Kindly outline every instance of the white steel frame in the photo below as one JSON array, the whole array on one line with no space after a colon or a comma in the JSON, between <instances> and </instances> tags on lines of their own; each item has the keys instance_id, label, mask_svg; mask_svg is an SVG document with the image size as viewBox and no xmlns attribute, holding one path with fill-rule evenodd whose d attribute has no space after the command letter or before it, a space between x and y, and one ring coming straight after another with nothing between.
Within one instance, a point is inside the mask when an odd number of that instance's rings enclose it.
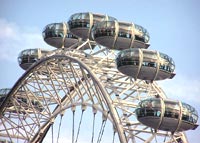
<instances>
[{"instance_id":1,"label":"white steel frame","mask_svg":"<svg viewBox=\"0 0 200 143\"><path fill-rule=\"evenodd\" d=\"M116 69L115 60L116 52L97 45L95 49L91 49L84 51L80 49L86 44L96 43L88 40L82 43L75 49L73 48L80 44L78 43L69 48L63 48L52 51L34 64L28 69L16 83L2 104L0 110L0 137L6 137L11 141L15 138L21 139L25 142L42 142L46 134L58 115L64 115L64 111L70 107L74 111L75 106L90 107L105 114L112 123L121 143L128 143L160 141L167 143L177 142L177 139L181 138L183 142L187 142L187 138L183 132L171 134L170 132L156 131L138 122L135 114L135 110L139 101L150 97L159 96L162 98L167 98L162 89L158 86L156 82L148 82L141 80L135 80L121 73ZM30 103L34 100L40 101L42 110L40 111ZM20 102L19 97L27 98L27 103ZM8 107L8 103L14 105Z\"/></svg>"}]
</instances>

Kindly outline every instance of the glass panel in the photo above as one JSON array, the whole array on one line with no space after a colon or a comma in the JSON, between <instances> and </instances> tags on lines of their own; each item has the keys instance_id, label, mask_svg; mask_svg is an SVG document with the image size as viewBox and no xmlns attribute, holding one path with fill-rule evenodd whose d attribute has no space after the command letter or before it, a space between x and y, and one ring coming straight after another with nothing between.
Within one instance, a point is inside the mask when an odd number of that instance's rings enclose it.
<instances>
[{"instance_id":1,"label":"glass panel","mask_svg":"<svg viewBox=\"0 0 200 143\"><path fill-rule=\"evenodd\" d=\"M128 30L126 31L131 30L128 28L132 25L128 23L125 23L119 22L119 29L124 30Z\"/></svg>"},{"instance_id":2,"label":"glass panel","mask_svg":"<svg viewBox=\"0 0 200 143\"><path fill-rule=\"evenodd\" d=\"M179 105L179 103L175 101L164 101L165 105L165 111L164 116L166 117L173 118L177 118L178 120L180 108Z\"/></svg>"},{"instance_id":3,"label":"glass panel","mask_svg":"<svg viewBox=\"0 0 200 143\"><path fill-rule=\"evenodd\" d=\"M64 37L64 27L63 29L64 25L66 28L66 25L62 23L54 23L52 24L48 24L50 25L46 26L46 28L43 32L43 36L44 38L48 38L51 37L49 38L54 37Z\"/></svg>"},{"instance_id":4,"label":"glass panel","mask_svg":"<svg viewBox=\"0 0 200 143\"><path fill-rule=\"evenodd\" d=\"M149 34L147 34L143 37L145 38L145 43L148 43L150 38Z\"/></svg>"},{"instance_id":5,"label":"glass panel","mask_svg":"<svg viewBox=\"0 0 200 143\"><path fill-rule=\"evenodd\" d=\"M161 58L162 58L164 64L160 65L160 69L164 70L171 73L174 72L175 68L175 65L173 60L172 59L172 58L165 54L161 53L159 53Z\"/></svg>"},{"instance_id":6,"label":"glass panel","mask_svg":"<svg viewBox=\"0 0 200 143\"><path fill-rule=\"evenodd\" d=\"M81 19L81 15L83 14L80 13L72 15L71 20Z\"/></svg>"},{"instance_id":7,"label":"glass panel","mask_svg":"<svg viewBox=\"0 0 200 143\"><path fill-rule=\"evenodd\" d=\"M152 103L153 106L151 107L156 108L161 108L161 103L160 99L154 99L152 102Z\"/></svg>"},{"instance_id":8,"label":"glass panel","mask_svg":"<svg viewBox=\"0 0 200 143\"><path fill-rule=\"evenodd\" d=\"M146 50L143 49L143 61L142 65L145 66L153 67L157 67L157 62L156 64L157 60L157 55L156 51L152 51Z\"/></svg>"},{"instance_id":9,"label":"glass panel","mask_svg":"<svg viewBox=\"0 0 200 143\"><path fill-rule=\"evenodd\" d=\"M146 61L147 60L148 61L153 60L157 60L157 55L156 51L144 50L143 48L143 55L144 59L142 60Z\"/></svg>"},{"instance_id":10,"label":"glass panel","mask_svg":"<svg viewBox=\"0 0 200 143\"><path fill-rule=\"evenodd\" d=\"M198 114L196 110L191 106L185 103L182 103L183 110L182 111L182 120L193 123L196 123L198 119Z\"/></svg>"},{"instance_id":11,"label":"glass panel","mask_svg":"<svg viewBox=\"0 0 200 143\"><path fill-rule=\"evenodd\" d=\"M108 27L115 28L115 21L108 21L107 24Z\"/></svg>"},{"instance_id":12,"label":"glass panel","mask_svg":"<svg viewBox=\"0 0 200 143\"><path fill-rule=\"evenodd\" d=\"M31 49L31 50L30 54L33 55L38 55L38 49Z\"/></svg>"},{"instance_id":13,"label":"glass panel","mask_svg":"<svg viewBox=\"0 0 200 143\"><path fill-rule=\"evenodd\" d=\"M63 30L64 25L62 24L64 23L56 23L55 28L59 30Z\"/></svg>"},{"instance_id":14,"label":"glass panel","mask_svg":"<svg viewBox=\"0 0 200 143\"><path fill-rule=\"evenodd\" d=\"M89 14L90 13L82 13L82 17L80 18L89 20L90 19Z\"/></svg>"},{"instance_id":15,"label":"glass panel","mask_svg":"<svg viewBox=\"0 0 200 143\"><path fill-rule=\"evenodd\" d=\"M116 59L117 66L120 67L118 66L129 65L139 65L139 62L138 59L139 61L138 57L134 57L136 56L138 56L133 53L135 51L133 50L128 49L128 50L121 51L118 55Z\"/></svg>"},{"instance_id":16,"label":"glass panel","mask_svg":"<svg viewBox=\"0 0 200 143\"><path fill-rule=\"evenodd\" d=\"M107 36L114 36L115 34L115 30L113 22L109 21L103 21L105 22L101 22L96 25L93 30L93 34L96 39L96 37Z\"/></svg>"},{"instance_id":17,"label":"glass panel","mask_svg":"<svg viewBox=\"0 0 200 143\"><path fill-rule=\"evenodd\" d=\"M148 43L148 42L150 38L149 34L146 29L139 25L135 24L133 25L135 25L135 29L140 33L141 33L140 37L139 35L135 35L135 40L141 41L147 43Z\"/></svg>"},{"instance_id":18,"label":"glass panel","mask_svg":"<svg viewBox=\"0 0 200 143\"><path fill-rule=\"evenodd\" d=\"M132 37L131 24L127 23L119 23L119 31L118 35L119 37L130 38Z\"/></svg>"},{"instance_id":19,"label":"glass panel","mask_svg":"<svg viewBox=\"0 0 200 143\"><path fill-rule=\"evenodd\" d=\"M108 17L108 21L112 21L116 20L116 18L109 16Z\"/></svg>"},{"instance_id":20,"label":"glass panel","mask_svg":"<svg viewBox=\"0 0 200 143\"><path fill-rule=\"evenodd\" d=\"M142 37L137 36L139 35L135 35L135 40L139 41L144 42L144 38Z\"/></svg>"},{"instance_id":21,"label":"glass panel","mask_svg":"<svg viewBox=\"0 0 200 143\"><path fill-rule=\"evenodd\" d=\"M93 14L93 20L96 21L103 21L103 18L104 20L106 16L105 15L101 15Z\"/></svg>"},{"instance_id":22,"label":"glass panel","mask_svg":"<svg viewBox=\"0 0 200 143\"><path fill-rule=\"evenodd\" d=\"M148 99L144 100L139 103L139 107L136 110L136 114L137 112L138 117L148 116L161 117L161 108L160 99L158 99L154 98L156 99L151 98L153 99Z\"/></svg>"},{"instance_id":23,"label":"glass panel","mask_svg":"<svg viewBox=\"0 0 200 143\"><path fill-rule=\"evenodd\" d=\"M130 49L130 54L133 59L135 59L139 60L139 49Z\"/></svg>"},{"instance_id":24,"label":"glass panel","mask_svg":"<svg viewBox=\"0 0 200 143\"><path fill-rule=\"evenodd\" d=\"M136 24L135 25L135 29L139 31L140 32L142 32L142 27Z\"/></svg>"},{"instance_id":25,"label":"glass panel","mask_svg":"<svg viewBox=\"0 0 200 143\"><path fill-rule=\"evenodd\" d=\"M6 88L2 89L0 89L0 96L3 95L7 95L9 93L10 89Z\"/></svg>"},{"instance_id":26,"label":"glass panel","mask_svg":"<svg viewBox=\"0 0 200 143\"><path fill-rule=\"evenodd\" d=\"M187 121L189 121L189 116L190 112L188 110L188 104L182 103L183 110L182 111L182 120Z\"/></svg>"},{"instance_id":27,"label":"glass panel","mask_svg":"<svg viewBox=\"0 0 200 143\"><path fill-rule=\"evenodd\" d=\"M137 108L139 109L136 109L136 113L138 117L138 118L143 117L147 114L146 113L145 109L141 108Z\"/></svg>"},{"instance_id":28,"label":"glass panel","mask_svg":"<svg viewBox=\"0 0 200 143\"><path fill-rule=\"evenodd\" d=\"M28 55L28 50L24 50L23 52L22 50L22 56L27 55Z\"/></svg>"},{"instance_id":29,"label":"glass panel","mask_svg":"<svg viewBox=\"0 0 200 143\"><path fill-rule=\"evenodd\" d=\"M69 21L68 22L69 27L72 29L72 28L85 27L89 28L90 26L90 20L89 13L80 13L72 15Z\"/></svg>"}]
</instances>

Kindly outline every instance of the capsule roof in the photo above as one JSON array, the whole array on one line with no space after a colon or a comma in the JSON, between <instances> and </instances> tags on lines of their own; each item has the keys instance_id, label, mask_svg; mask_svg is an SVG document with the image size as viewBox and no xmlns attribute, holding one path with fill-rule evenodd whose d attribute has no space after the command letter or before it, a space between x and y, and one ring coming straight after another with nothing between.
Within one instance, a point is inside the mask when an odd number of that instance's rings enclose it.
<instances>
[{"instance_id":1,"label":"capsule roof","mask_svg":"<svg viewBox=\"0 0 200 143\"><path fill-rule=\"evenodd\" d=\"M198 114L194 107L193 107L188 104L178 101L166 99L154 98L149 98L151 99L146 99L142 101L138 104L138 108L136 110L136 114L139 121L144 124L157 130L157 129L167 131L175 132L188 130L192 129L196 129L198 127L197 123L198 119Z\"/></svg>"}]
</instances>

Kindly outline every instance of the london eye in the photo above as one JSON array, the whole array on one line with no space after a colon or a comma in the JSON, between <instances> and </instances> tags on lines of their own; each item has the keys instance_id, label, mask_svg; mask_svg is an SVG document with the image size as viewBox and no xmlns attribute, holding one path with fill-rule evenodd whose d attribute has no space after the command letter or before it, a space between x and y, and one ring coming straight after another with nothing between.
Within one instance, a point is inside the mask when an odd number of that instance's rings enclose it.
<instances>
[{"instance_id":1,"label":"london eye","mask_svg":"<svg viewBox=\"0 0 200 143\"><path fill-rule=\"evenodd\" d=\"M102 142L109 143L138 143L143 142L188 143L185 131L190 130L195 130L198 126L198 114L194 107L186 103L168 98L164 92L159 86L156 81L167 80L172 80L175 75L175 63L171 57L161 51L158 51L150 49L150 36L147 30L140 25L128 22L120 22L116 18L106 15L85 12L74 14L70 17L68 22L52 23L47 25L44 29L42 33L45 42L56 49L52 51L40 49L28 49L24 50L19 54L18 59L19 66L25 70L24 74L18 79L12 88L0 89L0 134L2 142L23 142L27 143L54 142L69 142L73 143L84 142L98 143Z\"/></svg>"}]
</instances>

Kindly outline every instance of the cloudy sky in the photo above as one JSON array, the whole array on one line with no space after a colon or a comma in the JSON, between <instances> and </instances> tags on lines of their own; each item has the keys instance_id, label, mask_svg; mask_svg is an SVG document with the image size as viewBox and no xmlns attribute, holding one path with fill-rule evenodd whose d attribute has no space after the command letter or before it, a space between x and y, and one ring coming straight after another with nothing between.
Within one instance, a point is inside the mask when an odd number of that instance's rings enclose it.
<instances>
[{"instance_id":1,"label":"cloudy sky","mask_svg":"<svg viewBox=\"0 0 200 143\"><path fill-rule=\"evenodd\" d=\"M1 0L0 5L0 63L1 67L0 74L0 88L12 87L24 71L18 66L17 59L18 54L21 50L31 48L49 48L54 49L44 43L41 32L45 26L50 23L68 21L69 16L74 13L81 12L85 12L89 11L95 13L103 13L115 17L120 21L134 22L146 28L149 32L151 37L150 41L151 45L149 48L160 51L167 54L173 58L176 64L176 75L173 79L159 82L159 84L165 92L167 96L174 99L181 100L195 107L200 115L200 64L198 59L200 50L199 42L200 24L200 19L199 15L200 11L200 0L150 0L125 0L121 1L107 0L75 0L71 1L63 0L52 1L46 0L36 0L32 1L28 0ZM200 136L200 126L196 131L187 131L187 136L191 143L197 143Z\"/></svg>"}]
</instances>

